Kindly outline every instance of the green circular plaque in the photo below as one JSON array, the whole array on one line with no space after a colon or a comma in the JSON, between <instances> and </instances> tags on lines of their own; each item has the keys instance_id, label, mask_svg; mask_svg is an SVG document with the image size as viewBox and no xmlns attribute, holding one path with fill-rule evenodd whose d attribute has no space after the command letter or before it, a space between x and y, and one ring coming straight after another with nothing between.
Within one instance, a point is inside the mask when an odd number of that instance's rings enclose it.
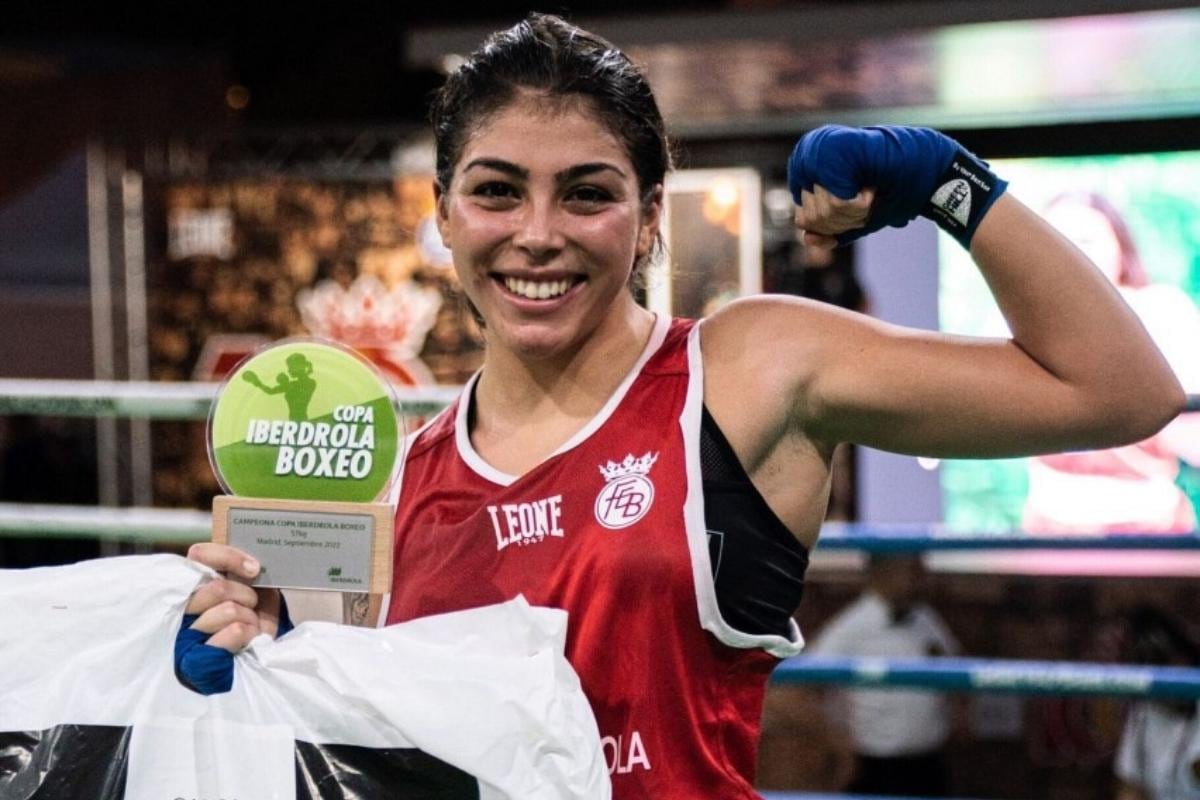
<instances>
[{"instance_id":1,"label":"green circular plaque","mask_svg":"<svg viewBox=\"0 0 1200 800\"><path fill-rule=\"evenodd\" d=\"M395 410L395 396L390 385L369 361L349 348L327 341L307 338L286 340L260 350L240 362L221 385L208 420L209 459L225 492L247 497L333 501L374 502L386 493L396 473L403 423Z\"/></svg>"}]
</instances>

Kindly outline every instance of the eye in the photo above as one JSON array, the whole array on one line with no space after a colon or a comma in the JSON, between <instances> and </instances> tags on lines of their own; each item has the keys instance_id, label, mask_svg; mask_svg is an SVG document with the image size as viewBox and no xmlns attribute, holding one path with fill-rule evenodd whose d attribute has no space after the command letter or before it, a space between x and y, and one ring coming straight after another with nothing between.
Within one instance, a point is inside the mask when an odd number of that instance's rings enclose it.
<instances>
[{"instance_id":1,"label":"eye","mask_svg":"<svg viewBox=\"0 0 1200 800\"><path fill-rule=\"evenodd\" d=\"M606 189L593 185L580 185L570 189L565 200L579 205L592 206L604 204L613 201L613 194Z\"/></svg>"},{"instance_id":2,"label":"eye","mask_svg":"<svg viewBox=\"0 0 1200 800\"><path fill-rule=\"evenodd\" d=\"M472 188L470 194L475 197L487 200L499 201L511 199L515 199L518 195L516 188L509 183L502 181L484 181Z\"/></svg>"}]
</instances>

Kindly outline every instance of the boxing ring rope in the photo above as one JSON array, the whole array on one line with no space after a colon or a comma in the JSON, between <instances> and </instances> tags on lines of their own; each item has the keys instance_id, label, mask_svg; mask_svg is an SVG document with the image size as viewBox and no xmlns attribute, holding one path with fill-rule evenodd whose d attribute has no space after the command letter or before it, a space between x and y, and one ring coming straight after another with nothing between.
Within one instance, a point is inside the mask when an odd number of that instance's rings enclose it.
<instances>
[{"instance_id":1,"label":"boxing ring rope","mask_svg":"<svg viewBox=\"0 0 1200 800\"><path fill-rule=\"evenodd\" d=\"M775 685L837 685L859 687L905 687L947 691L1033 694L1190 698L1200 699L1200 669L1147 667L1091 663L952 658L899 659L800 656L784 660L771 676ZM135 417L160 420L206 420L218 383L59 381L0 379L0 414L82 417ZM1022 549L1200 550L1200 533L1165 535L1129 533L1059 536L1031 536L1018 532L987 533L955 531L938 526L825 523L819 549L875 552ZM0 536L78 537L184 545L210 538L210 513L196 510L149 508L113 508L39 504L0 503ZM460 387L398 389L397 410L414 415L435 413L456 397ZM819 794L767 794L773 800L815 800ZM1189 396L1187 411L1200 411L1200 394Z\"/></svg>"},{"instance_id":2,"label":"boxing ring rope","mask_svg":"<svg viewBox=\"0 0 1200 800\"><path fill-rule=\"evenodd\" d=\"M1200 550L1200 532L1185 534L1147 534L1127 533L1032 537L1021 532L985 533L946 530L940 527L915 525L885 526L830 522L824 524L818 547L822 550L858 551L867 553L1039 549L1138 550ZM211 532L210 513L197 510L135 507L113 508L89 506L0 502L0 537L28 534L57 538L81 537L162 544L187 544L208 539Z\"/></svg>"},{"instance_id":3,"label":"boxing ring rope","mask_svg":"<svg viewBox=\"0 0 1200 800\"><path fill-rule=\"evenodd\" d=\"M759 790L764 800L921 800L912 796L872 795L843 794L826 792L776 792Z\"/></svg>"},{"instance_id":4,"label":"boxing ring rope","mask_svg":"<svg viewBox=\"0 0 1200 800\"><path fill-rule=\"evenodd\" d=\"M219 383L206 382L111 381L17 379L0 379L0 415L29 415L83 417L132 417L167 420L206 420ZM418 415L436 412L452 401L462 389L456 386L433 386L418 388L396 387L397 409L404 413ZM1188 395L1186 411L1200 411L1200 395Z\"/></svg>"},{"instance_id":5,"label":"boxing ring rope","mask_svg":"<svg viewBox=\"0 0 1200 800\"><path fill-rule=\"evenodd\" d=\"M101 381L67 380L0 379L0 415L30 415L76 417L130 417L159 420L206 420L220 384L201 382ZM434 413L449 404L462 391L460 386L436 386L417 389L396 387L397 409L404 414L423 415Z\"/></svg>"},{"instance_id":6,"label":"boxing ring rope","mask_svg":"<svg viewBox=\"0 0 1200 800\"><path fill-rule=\"evenodd\" d=\"M920 800L909 796L904 797L873 795L856 795L821 792L781 792L761 791L760 793L765 800Z\"/></svg>"},{"instance_id":7,"label":"boxing ring rope","mask_svg":"<svg viewBox=\"0 0 1200 800\"><path fill-rule=\"evenodd\" d=\"M0 537L32 535L47 538L93 538L101 540L167 545L185 545L210 539L211 534L211 515L208 511L136 507L114 508L89 506L23 503L0 503Z\"/></svg>"},{"instance_id":8,"label":"boxing ring rope","mask_svg":"<svg viewBox=\"0 0 1200 800\"><path fill-rule=\"evenodd\" d=\"M782 685L839 685L860 688L902 687L962 692L1068 695L1116 696L1142 698L1200 698L1200 668L1134 666L1081 662L1010 660L979 658L883 658L808 656L800 655L781 662L773 674L773 682Z\"/></svg>"}]
</instances>

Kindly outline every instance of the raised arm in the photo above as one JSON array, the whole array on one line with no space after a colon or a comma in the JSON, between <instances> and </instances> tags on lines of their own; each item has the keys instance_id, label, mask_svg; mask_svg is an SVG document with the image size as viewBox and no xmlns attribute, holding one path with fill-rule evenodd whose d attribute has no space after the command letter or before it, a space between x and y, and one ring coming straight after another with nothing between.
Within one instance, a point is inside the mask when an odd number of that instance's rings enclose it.
<instances>
[{"instance_id":1,"label":"raised arm","mask_svg":"<svg viewBox=\"0 0 1200 800\"><path fill-rule=\"evenodd\" d=\"M1146 438L1178 414L1185 399L1173 373L1120 295L1073 245L1010 195L1001 197L982 221L972 242L972 253L1013 333L1010 340L983 340L912 331L844 315L820 314L827 330L805 376L796 415L802 426L821 439L856 441L891 450L946 456L999 456L1108 446Z\"/></svg>"},{"instance_id":2,"label":"raised arm","mask_svg":"<svg viewBox=\"0 0 1200 800\"><path fill-rule=\"evenodd\" d=\"M1108 446L1146 438L1180 412L1185 397L1170 368L1120 295L1073 245L1002 188L966 230L953 231L969 248L1012 330L1012 339L979 339L901 328L826 305L784 298L746 300L711 320L705 334L719 362L731 354L727 344L752 335L756 341L778 343L768 365L745 364L745 381L762 383L764 431L792 431L818 442L852 441L892 451L950 457L1005 456ZM817 183L803 190L797 220L810 244L829 247L865 225L874 229L916 216L921 204L896 211L897 197L914 182L900 148L877 174L878 194L849 179L837 188L844 200ZM852 151L839 170L852 171L860 154ZM880 204L892 207L886 219L877 218ZM886 182L904 180L900 191ZM767 366L775 373L760 378Z\"/></svg>"}]
</instances>

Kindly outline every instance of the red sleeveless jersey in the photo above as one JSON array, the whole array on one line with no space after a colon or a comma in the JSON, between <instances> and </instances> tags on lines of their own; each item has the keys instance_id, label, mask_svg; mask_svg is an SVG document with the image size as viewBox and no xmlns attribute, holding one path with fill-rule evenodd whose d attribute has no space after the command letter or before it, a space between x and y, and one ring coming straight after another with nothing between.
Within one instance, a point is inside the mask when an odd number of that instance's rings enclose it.
<instances>
[{"instance_id":1,"label":"red sleeveless jersey","mask_svg":"<svg viewBox=\"0 0 1200 800\"><path fill-rule=\"evenodd\" d=\"M397 507L394 581L386 621L391 624L427 615L496 603L522 594L532 603L568 611L567 657L577 671L596 716L617 800L674 800L758 798L752 788L762 702L767 679L778 658L798 653L802 640L793 623L790 637L744 634L729 627L720 617L714 591L704 518L699 449L703 381L698 325L659 318L640 360L595 418L546 460L522 476L505 475L483 461L471 447L466 422L474 378L457 402L410 440Z\"/></svg>"}]
</instances>

